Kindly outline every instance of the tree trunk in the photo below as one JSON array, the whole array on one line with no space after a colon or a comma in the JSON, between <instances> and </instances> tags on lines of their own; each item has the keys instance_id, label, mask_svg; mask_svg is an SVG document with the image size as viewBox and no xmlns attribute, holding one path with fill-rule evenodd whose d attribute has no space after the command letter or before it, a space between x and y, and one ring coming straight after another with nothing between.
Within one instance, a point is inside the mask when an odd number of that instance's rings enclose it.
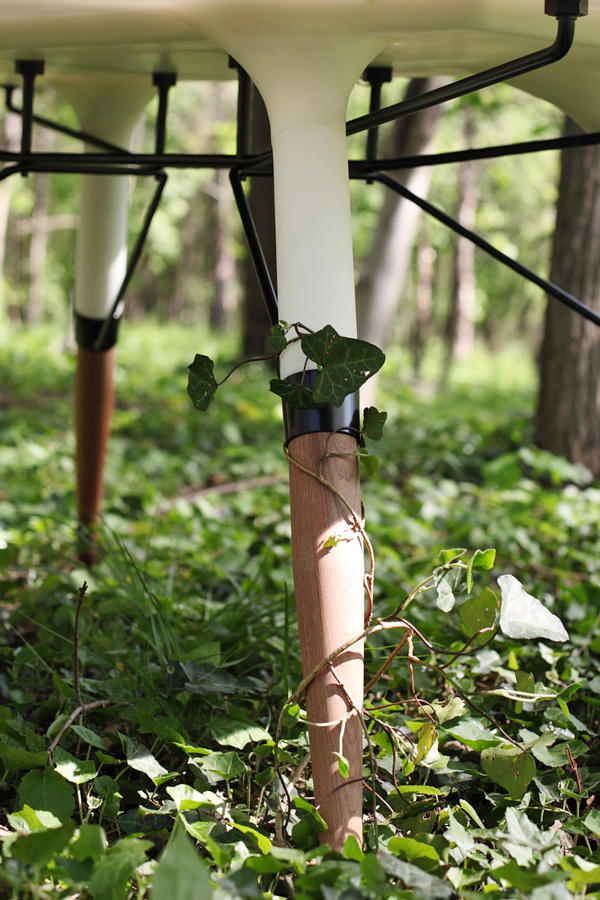
<instances>
[{"instance_id":1,"label":"tree trunk","mask_svg":"<svg viewBox=\"0 0 600 900\"><path fill-rule=\"evenodd\" d=\"M540 386L536 416L536 442L540 447L589 467L596 475L600 475L600 329L550 298L547 306L540 364ZM595 147L562 151L559 196L551 266L551 279L595 309L600 311L600 149ZM567 119L565 133L574 135L580 129Z\"/></svg>"},{"instance_id":2,"label":"tree trunk","mask_svg":"<svg viewBox=\"0 0 600 900\"><path fill-rule=\"evenodd\" d=\"M421 214L419 208L388 190L385 198L374 233L370 251L364 259L356 293L359 336L383 348L387 343L409 264L412 247ZM441 108L436 106L396 122L389 140L383 149L383 156L415 155L426 151L441 113ZM426 168L394 173L402 183L418 195L426 196L432 171ZM444 79L411 79L404 97L412 97L439 86Z\"/></svg>"},{"instance_id":3,"label":"tree trunk","mask_svg":"<svg viewBox=\"0 0 600 900\"><path fill-rule=\"evenodd\" d=\"M472 351L474 342L475 302L476 283L475 272L475 244L459 237L455 240L452 263L452 284L450 301L445 330L446 350L441 379L441 385L447 384L452 361L465 359ZM458 177L459 196L456 220L469 229L474 228L479 197L478 178L479 167L476 161L471 160L462 163L459 168ZM475 134L475 124L472 112L468 107L464 112L463 125L463 139L465 148L472 147Z\"/></svg>"},{"instance_id":4,"label":"tree trunk","mask_svg":"<svg viewBox=\"0 0 600 900\"><path fill-rule=\"evenodd\" d=\"M431 321L432 302L436 257L436 252L429 244L427 227L421 227L416 257L416 264L415 315L409 341L412 360L413 380L417 386L420 382L426 337Z\"/></svg>"},{"instance_id":5,"label":"tree trunk","mask_svg":"<svg viewBox=\"0 0 600 900\"><path fill-rule=\"evenodd\" d=\"M244 357L260 356L268 350L266 342L270 326L261 289L249 253L242 263L243 317L242 351ZM261 242L273 283L276 287L276 255L273 182L270 178L250 178L249 204ZM270 149L270 128L266 109L259 91L253 85L251 93L250 149L254 154Z\"/></svg>"},{"instance_id":6,"label":"tree trunk","mask_svg":"<svg viewBox=\"0 0 600 900\"><path fill-rule=\"evenodd\" d=\"M11 196L14 184L14 175L0 182L0 324L7 319L6 296L4 285L6 275L5 270L6 247ZM3 147L10 151L15 151L19 148L20 130L20 119L15 115L6 113L3 118L0 133L0 139Z\"/></svg>"},{"instance_id":7,"label":"tree trunk","mask_svg":"<svg viewBox=\"0 0 600 900\"><path fill-rule=\"evenodd\" d=\"M216 170L210 194L211 213L209 220L211 226L206 233L211 245L208 249L212 271L213 294L209 311L209 323L212 330L224 332L230 323L236 305L235 288L235 263L233 255L228 245L228 220L230 193L226 175L222 170Z\"/></svg>"}]
</instances>

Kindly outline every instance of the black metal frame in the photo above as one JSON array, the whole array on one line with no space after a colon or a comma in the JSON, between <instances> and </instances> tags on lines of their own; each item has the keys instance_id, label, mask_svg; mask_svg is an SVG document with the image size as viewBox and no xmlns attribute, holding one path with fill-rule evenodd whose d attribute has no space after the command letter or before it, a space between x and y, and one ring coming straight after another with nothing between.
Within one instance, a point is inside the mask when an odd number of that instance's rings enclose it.
<instances>
[{"instance_id":1,"label":"black metal frame","mask_svg":"<svg viewBox=\"0 0 600 900\"><path fill-rule=\"evenodd\" d=\"M22 108L13 104L14 85L5 86L6 109L22 117L21 147L19 152L0 151L0 181L18 173L40 172L127 176L136 175L155 177L158 183L129 259L125 276L94 346L101 347L115 319L120 317L126 291L142 252L147 235L167 181L166 168L201 168L228 169L234 197L263 294L269 321L274 324L278 318L276 293L242 183L248 177L272 177L272 155L270 151L259 154L249 153L249 134L251 83L248 75L234 60L229 62L238 72L237 137L235 154L179 154L165 152L168 91L177 81L173 72L156 72L153 76L159 100L155 129L155 148L153 153L133 153L87 132L73 129L33 113L35 77L43 73L44 65L40 60L19 60L15 71L22 76ZM572 45L576 18L587 13L587 0L545 0L545 13L556 17L558 25L554 42L547 47L399 103L380 108L381 86L392 77L388 67L369 67L364 75L371 88L369 113L349 121L345 129L348 135L367 130L365 159L349 161L349 177L383 184L482 249L499 261L593 323L600 326L600 315L569 293L507 256L484 239L427 201L415 195L387 173L415 167L432 166L518 154L600 144L600 132L463 150L388 159L377 158L378 129L380 125L548 65L564 57ZM55 130L97 148L102 152L52 153L31 151L33 124Z\"/></svg>"}]
</instances>

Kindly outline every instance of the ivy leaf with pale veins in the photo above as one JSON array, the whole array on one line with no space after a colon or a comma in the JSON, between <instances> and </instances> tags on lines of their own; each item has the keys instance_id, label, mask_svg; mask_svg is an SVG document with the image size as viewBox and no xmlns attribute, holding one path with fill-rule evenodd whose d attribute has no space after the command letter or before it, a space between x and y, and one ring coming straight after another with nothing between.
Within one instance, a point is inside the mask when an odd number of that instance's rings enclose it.
<instances>
[{"instance_id":1,"label":"ivy leaf with pale veins","mask_svg":"<svg viewBox=\"0 0 600 900\"><path fill-rule=\"evenodd\" d=\"M188 385L187 390L190 397L195 408L205 412L208 409L212 401L218 385L214 376L214 361L205 355L196 354L194 360L188 367Z\"/></svg>"},{"instance_id":2,"label":"ivy leaf with pale veins","mask_svg":"<svg viewBox=\"0 0 600 900\"><path fill-rule=\"evenodd\" d=\"M287 345L286 329L281 322L272 326L270 330L269 343L276 353L279 353L285 349Z\"/></svg>"},{"instance_id":3,"label":"ivy leaf with pale veins","mask_svg":"<svg viewBox=\"0 0 600 900\"><path fill-rule=\"evenodd\" d=\"M315 362L321 367L326 364L327 356L332 345L340 336L331 325L327 325L318 331L303 336L301 342L301 347L306 356Z\"/></svg>"},{"instance_id":4,"label":"ivy leaf with pale veins","mask_svg":"<svg viewBox=\"0 0 600 900\"><path fill-rule=\"evenodd\" d=\"M379 411L376 407L371 406L364 409L363 416L363 422L362 431L365 436L373 440L380 440L383 433L383 427L387 418L387 412L383 411Z\"/></svg>"},{"instance_id":5,"label":"ivy leaf with pale veins","mask_svg":"<svg viewBox=\"0 0 600 900\"><path fill-rule=\"evenodd\" d=\"M302 338L301 345L304 353L321 367L320 374L313 387L313 397L316 404L331 403L335 406L340 406L346 396L355 392L365 381L379 370L385 360L385 355L378 347L365 341L340 336L331 325L327 325L323 329Z\"/></svg>"},{"instance_id":6,"label":"ivy leaf with pale veins","mask_svg":"<svg viewBox=\"0 0 600 900\"><path fill-rule=\"evenodd\" d=\"M313 391L305 386L297 384L281 379L272 379L270 382L270 390L278 396L285 400L289 405L299 408L305 408L309 409L317 406L313 397Z\"/></svg>"}]
</instances>

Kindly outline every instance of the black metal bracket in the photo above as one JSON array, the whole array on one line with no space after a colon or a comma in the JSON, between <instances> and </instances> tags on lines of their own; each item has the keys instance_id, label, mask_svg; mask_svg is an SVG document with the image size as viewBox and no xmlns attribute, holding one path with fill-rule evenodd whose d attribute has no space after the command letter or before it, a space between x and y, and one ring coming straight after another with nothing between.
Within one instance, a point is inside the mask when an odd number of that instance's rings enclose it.
<instances>
[{"instance_id":1,"label":"black metal bracket","mask_svg":"<svg viewBox=\"0 0 600 900\"><path fill-rule=\"evenodd\" d=\"M292 406L284 401L282 405L283 411L286 445L295 438L305 434L319 432L341 432L353 435L358 441L360 436L360 419L358 405L358 395L354 393L346 396L339 407L329 403L313 408L300 408ZM289 375L285 380L295 384L301 384L311 389L321 372L313 369Z\"/></svg>"},{"instance_id":2,"label":"black metal bracket","mask_svg":"<svg viewBox=\"0 0 600 900\"><path fill-rule=\"evenodd\" d=\"M23 102L20 110L12 102L13 86L5 86L6 107L23 118L20 152L0 151L0 181L16 173L54 172L125 176L138 175L155 177L158 183L127 265L127 271L110 312L94 342L95 347L101 346L122 311L123 298L136 266L167 179L164 168L199 168L228 169L234 197L263 294L269 320L273 324L278 318L276 293L242 184L245 177L272 177L272 151L256 154L249 153L249 132L251 83L246 71L233 60L229 63L238 73L237 136L235 154L182 154L165 152L168 91L177 81L173 72L154 73L153 82L159 93L154 153L132 153L102 139L34 114L33 107L35 77L43 72L43 62L36 60L17 61L16 68L23 78ZM495 258L596 324L600 324L600 315L568 293L510 258L436 207L413 194L385 172L423 166L430 166L561 148L600 144L600 132L554 139L390 159L377 158L378 129L380 125L548 65L562 58L572 46L576 18L587 14L587 0L545 0L545 13L558 19L556 38L550 46L413 98L380 109L381 87L392 74L386 67L369 67L363 75L371 86L370 113L351 120L346 125L347 135L367 131L366 159L349 161L349 177L379 182L419 206L427 213L489 253ZM53 129L97 147L103 152L70 153L45 153L31 151L32 123Z\"/></svg>"}]
</instances>

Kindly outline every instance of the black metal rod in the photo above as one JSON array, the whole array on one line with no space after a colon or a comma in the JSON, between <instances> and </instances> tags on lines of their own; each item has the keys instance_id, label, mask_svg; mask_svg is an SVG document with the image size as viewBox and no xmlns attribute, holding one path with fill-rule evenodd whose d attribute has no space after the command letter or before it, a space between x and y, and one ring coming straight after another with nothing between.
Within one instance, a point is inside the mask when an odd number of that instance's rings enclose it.
<instances>
[{"instance_id":1,"label":"black metal rod","mask_svg":"<svg viewBox=\"0 0 600 900\"><path fill-rule=\"evenodd\" d=\"M67 126L37 114L32 114L32 121L36 124L102 149L119 153L126 154L127 150L82 130L73 129ZM23 110L15 105L12 96L15 89L13 85L4 85L5 95L5 105L7 110L19 116L23 116Z\"/></svg>"},{"instance_id":2,"label":"black metal rod","mask_svg":"<svg viewBox=\"0 0 600 900\"><path fill-rule=\"evenodd\" d=\"M369 114L379 111L381 107L381 101L382 85L387 82L391 81L392 75L392 68L380 66L369 66L362 75L370 86ZM378 141L378 125L369 128L367 133L366 152L366 156L367 160L376 158Z\"/></svg>"},{"instance_id":3,"label":"black metal rod","mask_svg":"<svg viewBox=\"0 0 600 900\"><path fill-rule=\"evenodd\" d=\"M575 26L575 18L571 16L560 16L558 20L558 26L555 41L550 46L433 90L416 97L383 108L376 112L358 117L347 122L345 131L349 135L354 134L395 119L406 116L494 84L514 78L557 61L567 53L573 42Z\"/></svg>"},{"instance_id":4,"label":"black metal rod","mask_svg":"<svg viewBox=\"0 0 600 900\"><path fill-rule=\"evenodd\" d=\"M509 156L595 145L600 143L600 132L592 132L584 134L547 139L542 139L478 148L471 148L459 151L448 151L436 154L428 154L371 160L351 160L348 165L353 176L366 176L375 170L394 171L421 167L442 165L476 160L498 158Z\"/></svg>"},{"instance_id":5,"label":"black metal rod","mask_svg":"<svg viewBox=\"0 0 600 900\"><path fill-rule=\"evenodd\" d=\"M428 214L461 236L469 240L478 247L500 262L540 288L548 294L573 310L596 325L600 325L600 314L586 305L574 296L549 280L545 279L525 266L505 254L475 232L465 227L437 207L413 193L397 180L382 172L371 175L372 179L386 186L415 204Z\"/></svg>"},{"instance_id":6,"label":"black metal rod","mask_svg":"<svg viewBox=\"0 0 600 900\"><path fill-rule=\"evenodd\" d=\"M236 147L237 156L245 156L249 154L250 111L250 96L252 83L246 71L236 63L238 78L237 114Z\"/></svg>"},{"instance_id":7,"label":"black metal rod","mask_svg":"<svg viewBox=\"0 0 600 900\"><path fill-rule=\"evenodd\" d=\"M239 171L233 167L230 172L230 181L252 260L259 281L269 320L271 325L276 324L279 318L277 297L256 227L243 187Z\"/></svg>"},{"instance_id":8,"label":"black metal rod","mask_svg":"<svg viewBox=\"0 0 600 900\"><path fill-rule=\"evenodd\" d=\"M158 89L158 108L155 127L155 153L160 154L164 153L166 137L166 122L168 107L168 94L170 89L176 82L176 75L172 72L155 72L153 75L153 83Z\"/></svg>"},{"instance_id":9,"label":"black metal rod","mask_svg":"<svg viewBox=\"0 0 600 900\"><path fill-rule=\"evenodd\" d=\"M237 156L229 154L133 153L120 152L95 153L37 152L24 154L17 152L0 150L0 162L10 163L15 162L28 166L36 163L54 166L57 172L64 171L74 165L133 165L150 166L155 169L172 168L200 168L227 169L237 165L249 167L265 159L266 154Z\"/></svg>"},{"instance_id":10,"label":"black metal rod","mask_svg":"<svg viewBox=\"0 0 600 900\"><path fill-rule=\"evenodd\" d=\"M95 349L101 347L112 320L115 316L135 271L143 250L153 218L158 208L167 180L167 174L163 172L153 173L158 183L151 201L146 212L143 224L130 255L124 277L110 310L104 321L94 344Z\"/></svg>"},{"instance_id":11,"label":"black metal rod","mask_svg":"<svg viewBox=\"0 0 600 900\"><path fill-rule=\"evenodd\" d=\"M32 170L56 172L88 172L92 174L127 174L127 171L117 172L114 167L131 165L130 174L139 174L138 166L150 167L153 173L157 168L201 168L222 169L239 168L241 176L272 177L269 151L254 155L208 154L131 153L126 151L107 153L54 153L34 152L24 155L18 152L0 150L0 162L15 163ZM507 156L587 146L600 144L600 132L591 132L586 134L530 141L457 151L401 157L357 160L349 160L350 176L362 178L379 171L391 171L464 162L470 160L497 158Z\"/></svg>"},{"instance_id":12,"label":"black metal rod","mask_svg":"<svg viewBox=\"0 0 600 900\"><path fill-rule=\"evenodd\" d=\"M43 73L44 69L44 65L42 61L38 60L17 60L15 64L15 71L22 76L22 109L21 153L25 154L29 153L31 149L33 117L34 89L34 84L36 76Z\"/></svg>"}]
</instances>

